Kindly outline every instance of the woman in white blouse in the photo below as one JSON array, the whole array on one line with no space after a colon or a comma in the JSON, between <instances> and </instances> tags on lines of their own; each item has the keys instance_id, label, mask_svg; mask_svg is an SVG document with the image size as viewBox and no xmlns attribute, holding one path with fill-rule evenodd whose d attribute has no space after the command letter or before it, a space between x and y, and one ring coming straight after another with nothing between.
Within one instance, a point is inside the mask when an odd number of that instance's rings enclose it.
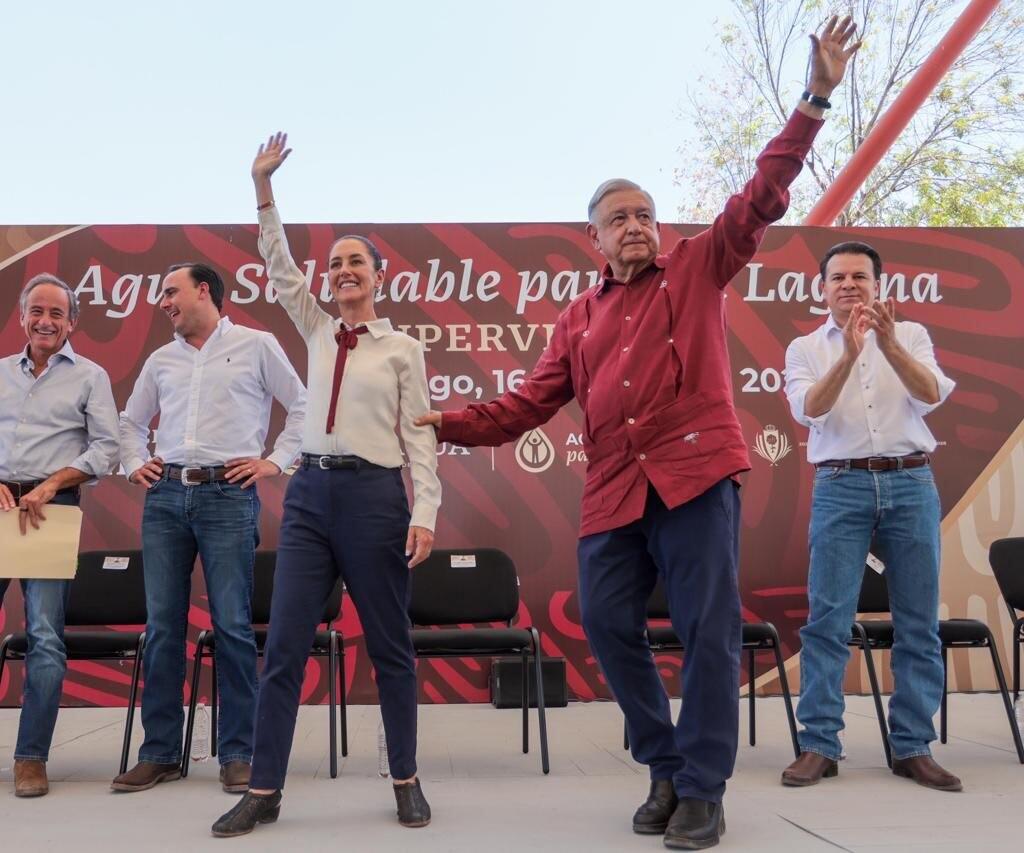
<instances>
[{"instance_id":1,"label":"woman in white blouse","mask_svg":"<svg viewBox=\"0 0 1024 853\"><path fill-rule=\"evenodd\" d=\"M260 225L259 247L280 302L306 341L308 351L307 404L301 468L292 477L285 496L269 632L258 700L252 777L242 801L213 825L215 836L234 836L277 819L306 663L324 603L340 575L357 610L375 671L400 824L413 827L429 824L430 811L416 776L416 678L407 611L411 568L429 556L442 489L436 474L435 438L432 428L414 426L415 415L430 408L422 345L375 315L374 300L384 281L381 258L371 240L361 236L341 236L330 249L328 280L341 319L322 310L291 255L272 194L271 175L289 155L285 135L275 134L260 148L252 166ZM414 497L411 515L401 471L405 463L395 427L400 431L411 469Z\"/></svg>"}]
</instances>

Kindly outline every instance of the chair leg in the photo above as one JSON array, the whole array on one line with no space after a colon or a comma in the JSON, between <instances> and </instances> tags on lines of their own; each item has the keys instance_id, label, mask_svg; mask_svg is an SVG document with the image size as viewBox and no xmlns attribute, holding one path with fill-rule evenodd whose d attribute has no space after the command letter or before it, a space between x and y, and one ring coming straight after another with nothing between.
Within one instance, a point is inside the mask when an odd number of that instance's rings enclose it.
<instances>
[{"instance_id":1,"label":"chair leg","mask_svg":"<svg viewBox=\"0 0 1024 853\"><path fill-rule=\"evenodd\" d=\"M942 652L943 674L943 687L940 708L940 741L943 745L947 743L948 703L948 648L943 645Z\"/></svg>"},{"instance_id":2,"label":"chair leg","mask_svg":"<svg viewBox=\"0 0 1024 853\"><path fill-rule=\"evenodd\" d=\"M543 682L541 659L542 651L540 636L536 628L530 628L533 637L535 670L536 676L537 706L539 725L539 732L541 751L542 772L547 775L550 771L549 760Z\"/></svg>"},{"instance_id":3,"label":"chair leg","mask_svg":"<svg viewBox=\"0 0 1024 853\"><path fill-rule=\"evenodd\" d=\"M628 728L626 720L624 718L623 727L623 748L628 751L630 747L628 732Z\"/></svg>"},{"instance_id":4,"label":"chair leg","mask_svg":"<svg viewBox=\"0 0 1024 853\"><path fill-rule=\"evenodd\" d=\"M1018 700L1020 692L1021 662L1021 647L1024 642L1024 621L1017 624L1013 645L1013 697L1015 702ZM2 676L2 662L0 662L0 676Z\"/></svg>"},{"instance_id":5,"label":"chair leg","mask_svg":"<svg viewBox=\"0 0 1024 853\"><path fill-rule=\"evenodd\" d=\"M887 764L891 769L892 765L891 748L888 739L888 731L881 699L881 695L874 664L872 651L864 628L858 623L854 623L854 630L859 636L864 654L877 717Z\"/></svg>"},{"instance_id":6,"label":"chair leg","mask_svg":"<svg viewBox=\"0 0 1024 853\"><path fill-rule=\"evenodd\" d=\"M136 654L132 673L128 703L119 774L124 774L127 770L137 695L140 677L142 660L145 644L145 634L141 633L136 648Z\"/></svg>"},{"instance_id":7,"label":"chair leg","mask_svg":"<svg viewBox=\"0 0 1024 853\"><path fill-rule=\"evenodd\" d=\"M333 780L338 774L337 749L337 729L336 706L337 680L337 635L332 631L329 636L328 678L329 682L329 756L330 776Z\"/></svg>"},{"instance_id":8,"label":"chair leg","mask_svg":"<svg viewBox=\"0 0 1024 853\"><path fill-rule=\"evenodd\" d=\"M7 650L10 642L14 634L9 634L0 643L0 680L1 682L7 659Z\"/></svg>"},{"instance_id":9,"label":"chair leg","mask_svg":"<svg viewBox=\"0 0 1024 853\"><path fill-rule=\"evenodd\" d=\"M756 745L756 725L755 684L755 653L752 648L748 654L748 696L749 718L749 743L752 747Z\"/></svg>"},{"instance_id":10,"label":"chair leg","mask_svg":"<svg viewBox=\"0 0 1024 853\"><path fill-rule=\"evenodd\" d=\"M792 698L781 650L781 640L774 626L768 623L773 636L772 647L781 688L795 757L799 758L800 750L797 733L795 716L792 703Z\"/></svg>"},{"instance_id":11,"label":"chair leg","mask_svg":"<svg viewBox=\"0 0 1024 853\"><path fill-rule=\"evenodd\" d=\"M333 632L338 636L338 674L340 694L340 701L339 705L341 730L341 757L347 757L348 753L347 708L347 704L344 661L345 657L344 639L337 631Z\"/></svg>"},{"instance_id":12,"label":"chair leg","mask_svg":"<svg viewBox=\"0 0 1024 853\"><path fill-rule=\"evenodd\" d=\"M210 713L210 753L211 757L217 757L218 737L219 695L218 684L216 658L215 652L211 657L211 690Z\"/></svg>"},{"instance_id":13,"label":"chair leg","mask_svg":"<svg viewBox=\"0 0 1024 853\"><path fill-rule=\"evenodd\" d=\"M528 698L529 684L529 649L523 648L521 655L521 663L522 667L521 674L522 723L522 750L525 755L529 752L529 718L528 714L529 706Z\"/></svg>"},{"instance_id":14,"label":"chair leg","mask_svg":"<svg viewBox=\"0 0 1024 853\"><path fill-rule=\"evenodd\" d=\"M1024 744L1022 740L1021 733L1016 721L1013 706L1010 699L994 638L991 632L986 626L988 648L989 648L992 659L997 681L1006 711L1018 758L1020 763L1024 765Z\"/></svg>"},{"instance_id":15,"label":"chair leg","mask_svg":"<svg viewBox=\"0 0 1024 853\"><path fill-rule=\"evenodd\" d=\"M207 632L203 630L198 637L194 657L191 690L182 758L182 767L181 774L183 778L187 777L188 773L193 732L200 682L202 655L205 645Z\"/></svg>"}]
</instances>

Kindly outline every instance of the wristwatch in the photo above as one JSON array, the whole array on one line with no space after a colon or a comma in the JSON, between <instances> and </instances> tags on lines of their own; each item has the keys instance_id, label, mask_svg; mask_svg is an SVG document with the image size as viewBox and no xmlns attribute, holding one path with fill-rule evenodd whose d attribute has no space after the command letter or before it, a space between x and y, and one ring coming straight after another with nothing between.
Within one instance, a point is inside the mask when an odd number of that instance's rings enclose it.
<instances>
[{"instance_id":1,"label":"wristwatch","mask_svg":"<svg viewBox=\"0 0 1024 853\"><path fill-rule=\"evenodd\" d=\"M812 94L809 90L805 90L800 99L807 102L811 105L823 109L830 109L832 106L831 102L826 98Z\"/></svg>"}]
</instances>

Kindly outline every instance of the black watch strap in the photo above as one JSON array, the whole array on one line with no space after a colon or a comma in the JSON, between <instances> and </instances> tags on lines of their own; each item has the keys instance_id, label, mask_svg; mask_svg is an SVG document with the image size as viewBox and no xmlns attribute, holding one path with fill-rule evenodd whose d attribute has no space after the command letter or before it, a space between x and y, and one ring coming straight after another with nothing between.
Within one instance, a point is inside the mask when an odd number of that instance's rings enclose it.
<instances>
[{"instance_id":1,"label":"black watch strap","mask_svg":"<svg viewBox=\"0 0 1024 853\"><path fill-rule=\"evenodd\" d=\"M823 109L830 109L832 106L831 102L826 98L815 95L809 91L805 90L801 96L801 100L805 101L814 106Z\"/></svg>"}]
</instances>

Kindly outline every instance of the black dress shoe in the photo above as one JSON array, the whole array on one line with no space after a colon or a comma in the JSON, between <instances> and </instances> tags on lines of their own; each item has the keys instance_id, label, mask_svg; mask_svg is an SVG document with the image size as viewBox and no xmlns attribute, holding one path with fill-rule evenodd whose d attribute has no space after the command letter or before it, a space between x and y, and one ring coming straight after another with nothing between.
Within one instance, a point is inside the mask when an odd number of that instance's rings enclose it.
<instances>
[{"instance_id":1,"label":"black dress shoe","mask_svg":"<svg viewBox=\"0 0 1024 853\"><path fill-rule=\"evenodd\" d=\"M397 806L398 819L401 825L410 828L422 827L428 825L431 819L431 813L430 808L422 792L418 778L411 783L393 785Z\"/></svg>"},{"instance_id":2,"label":"black dress shoe","mask_svg":"<svg viewBox=\"0 0 1024 853\"><path fill-rule=\"evenodd\" d=\"M258 823L273 823L278 819L282 797L281 790L268 795L257 795L247 791L238 803L212 825L212 835L219 837L232 837L246 834L252 831Z\"/></svg>"},{"instance_id":3,"label":"black dress shoe","mask_svg":"<svg viewBox=\"0 0 1024 853\"><path fill-rule=\"evenodd\" d=\"M678 802L672 779L661 780L652 780L648 797L644 803L637 809L633 817L633 832L640 834L663 834Z\"/></svg>"},{"instance_id":4,"label":"black dress shoe","mask_svg":"<svg viewBox=\"0 0 1024 853\"><path fill-rule=\"evenodd\" d=\"M674 813L670 819L664 837L664 846L675 849L702 849L717 845L725 831L724 810L721 803L714 803L694 798L686 797L680 799Z\"/></svg>"}]
</instances>

